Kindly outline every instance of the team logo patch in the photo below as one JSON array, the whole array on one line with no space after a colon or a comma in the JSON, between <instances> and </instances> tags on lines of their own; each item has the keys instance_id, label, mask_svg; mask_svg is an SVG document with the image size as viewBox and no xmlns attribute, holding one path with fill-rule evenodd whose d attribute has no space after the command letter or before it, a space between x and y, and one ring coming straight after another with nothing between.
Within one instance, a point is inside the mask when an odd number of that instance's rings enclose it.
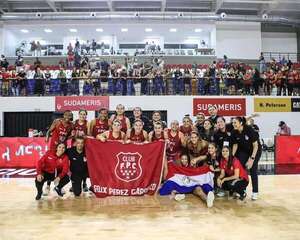
<instances>
[{"instance_id":1,"label":"team logo patch","mask_svg":"<svg viewBox=\"0 0 300 240\"><path fill-rule=\"evenodd\" d=\"M128 152L128 153L121 152L116 155L117 161L117 163L115 169L115 174L117 178L121 180L126 182L130 182L138 179L141 177L142 173L141 163L140 163L142 158L141 154Z\"/></svg>"}]
</instances>

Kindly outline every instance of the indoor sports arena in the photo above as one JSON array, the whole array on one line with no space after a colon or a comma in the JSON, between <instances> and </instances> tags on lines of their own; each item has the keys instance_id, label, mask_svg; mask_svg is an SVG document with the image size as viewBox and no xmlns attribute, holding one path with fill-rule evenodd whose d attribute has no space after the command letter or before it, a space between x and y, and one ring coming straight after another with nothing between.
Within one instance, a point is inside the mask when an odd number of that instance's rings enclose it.
<instances>
[{"instance_id":1,"label":"indoor sports arena","mask_svg":"<svg viewBox=\"0 0 300 240\"><path fill-rule=\"evenodd\" d=\"M298 203L300 188L300 0L0 0L0 9L0 240L53 240L134 239L261 240L300 240L300 209Z\"/></svg>"}]
</instances>

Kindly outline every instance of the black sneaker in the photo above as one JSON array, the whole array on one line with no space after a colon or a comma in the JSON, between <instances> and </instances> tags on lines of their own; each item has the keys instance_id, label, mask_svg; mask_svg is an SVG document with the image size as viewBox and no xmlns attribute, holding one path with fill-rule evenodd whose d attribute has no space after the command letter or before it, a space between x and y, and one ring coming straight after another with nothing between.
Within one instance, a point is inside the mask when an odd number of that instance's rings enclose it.
<instances>
[{"instance_id":1,"label":"black sneaker","mask_svg":"<svg viewBox=\"0 0 300 240\"><path fill-rule=\"evenodd\" d=\"M86 183L83 183L82 188L83 186L83 192L88 192L89 190L89 188L88 188Z\"/></svg>"},{"instance_id":2,"label":"black sneaker","mask_svg":"<svg viewBox=\"0 0 300 240\"><path fill-rule=\"evenodd\" d=\"M245 191L241 196L240 194L239 200L243 201L246 197L247 195Z\"/></svg>"},{"instance_id":3,"label":"black sneaker","mask_svg":"<svg viewBox=\"0 0 300 240\"><path fill-rule=\"evenodd\" d=\"M62 193L61 189L60 189L57 187L54 188L54 189L59 196L63 197L64 194Z\"/></svg>"},{"instance_id":4,"label":"black sneaker","mask_svg":"<svg viewBox=\"0 0 300 240\"><path fill-rule=\"evenodd\" d=\"M42 193L38 193L35 198L36 200L40 200L42 196Z\"/></svg>"}]
</instances>

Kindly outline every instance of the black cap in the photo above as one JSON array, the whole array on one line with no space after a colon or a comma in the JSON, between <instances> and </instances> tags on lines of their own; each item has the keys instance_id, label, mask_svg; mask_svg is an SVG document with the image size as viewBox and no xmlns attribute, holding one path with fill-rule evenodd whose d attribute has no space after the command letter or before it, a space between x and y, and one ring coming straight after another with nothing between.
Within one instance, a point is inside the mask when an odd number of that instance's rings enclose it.
<instances>
[{"instance_id":1,"label":"black cap","mask_svg":"<svg viewBox=\"0 0 300 240\"><path fill-rule=\"evenodd\" d=\"M284 121L280 121L278 126L281 127L286 123Z\"/></svg>"}]
</instances>

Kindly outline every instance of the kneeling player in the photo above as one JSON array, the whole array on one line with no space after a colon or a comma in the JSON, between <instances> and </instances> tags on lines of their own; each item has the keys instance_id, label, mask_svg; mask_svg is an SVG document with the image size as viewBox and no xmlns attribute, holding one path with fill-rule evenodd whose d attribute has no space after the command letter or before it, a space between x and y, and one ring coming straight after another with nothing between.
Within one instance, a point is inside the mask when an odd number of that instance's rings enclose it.
<instances>
[{"instance_id":1,"label":"kneeling player","mask_svg":"<svg viewBox=\"0 0 300 240\"><path fill-rule=\"evenodd\" d=\"M88 176L88 171L84 148L84 138L79 136L75 138L74 146L68 149L67 152L67 156L69 157L70 163L71 178L72 184L72 188L73 192L76 197L80 195L82 191L82 187L81 187L85 182L85 180Z\"/></svg>"},{"instance_id":2,"label":"kneeling player","mask_svg":"<svg viewBox=\"0 0 300 240\"><path fill-rule=\"evenodd\" d=\"M36 200L40 200L43 192L42 189L45 181L54 181L55 188L54 189L59 196L63 196L62 189L70 180L68 175L69 167L69 161L68 157L65 153L66 148L64 142L57 145L55 153L50 150L37 162L37 176L35 180L35 183L37 190Z\"/></svg>"}]
</instances>

